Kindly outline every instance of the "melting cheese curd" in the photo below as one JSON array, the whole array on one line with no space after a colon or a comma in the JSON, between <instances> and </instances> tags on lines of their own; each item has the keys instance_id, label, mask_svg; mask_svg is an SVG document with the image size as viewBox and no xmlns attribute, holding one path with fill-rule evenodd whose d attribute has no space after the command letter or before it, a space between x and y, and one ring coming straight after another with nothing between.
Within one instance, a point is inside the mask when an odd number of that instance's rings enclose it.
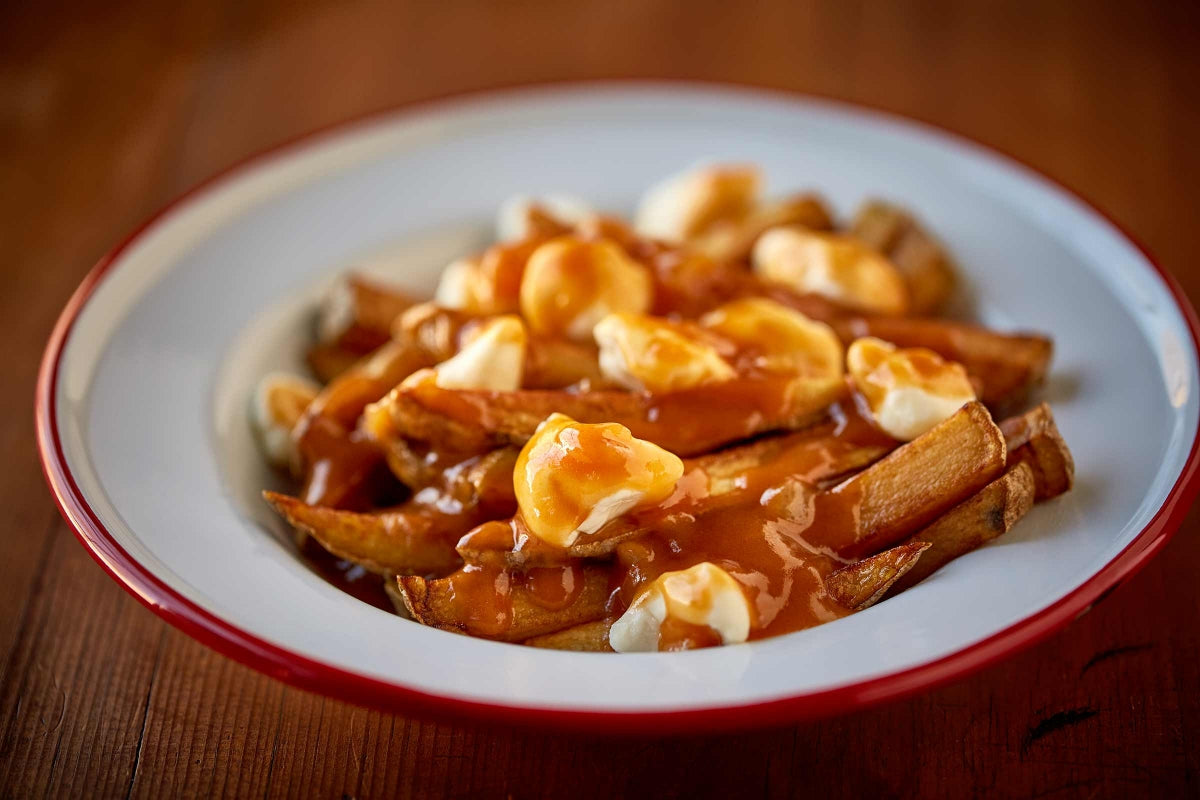
<instances>
[{"instance_id":1,"label":"melting cheese curd","mask_svg":"<svg viewBox=\"0 0 1200 800\"><path fill-rule=\"evenodd\" d=\"M685 468L679 457L649 442L635 438L627 428L616 423L586 424L577 422L565 415L556 413L544 420L519 454L514 471L514 488L520 514L531 533L542 541L561 547L570 547L582 536L594 534L610 521L637 508L655 505L671 495Z\"/></svg>"},{"instance_id":2,"label":"melting cheese curd","mask_svg":"<svg viewBox=\"0 0 1200 800\"><path fill-rule=\"evenodd\" d=\"M700 321L704 327L754 352L754 366L766 371L794 374L820 381L840 381L843 376L843 344L831 327L772 300L761 298L748 298L728 303L703 316Z\"/></svg>"},{"instance_id":3,"label":"melting cheese curd","mask_svg":"<svg viewBox=\"0 0 1200 800\"><path fill-rule=\"evenodd\" d=\"M895 438L906 441L914 439L958 411L963 405L977 398L964 367L956 362L948 362L932 351L922 348L900 349L889 343L869 336L853 341L847 352L847 366L857 389L864 396L879 427Z\"/></svg>"},{"instance_id":4,"label":"melting cheese curd","mask_svg":"<svg viewBox=\"0 0 1200 800\"><path fill-rule=\"evenodd\" d=\"M602 374L615 383L635 391L663 393L728 381L736 377L735 369L724 360L713 345L689 334L687 327L665 320L641 314L617 313L606 317L594 328L594 337L599 349L599 363Z\"/></svg>"},{"instance_id":5,"label":"melting cheese curd","mask_svg":"<svg viewBox=\"0 0 1200 800\"><path fill-rule=\"evenodd\" d=\"M767 281L784 285L797 291L820 295L854 309L883 314L904 314L908 308L908 291L902 275L888 259L861 242L851 237L815 232L801 227L790 226L770 229L758 239L752 251L752 262L755 273Z\"/></svg>"},{"instance_id":6,"label":"melting cheese curd","mask_svg":"<svg viewBox=\"0 0 1200 800\"><path fill-rule=\"evenodd\" d=\"M709 165L695 167L666 179L650 188L643 196L636 213L635 229L644 236L675 242L683 242L700 233L719 220L739 219L751 212L758 202L762 183L761 173L756 167L745 165Z\"/></svg>"},{"instance_id":7,"label":"melting cheese curd","mask_svg":"<svg viewBox=\"0 0 1200 800\"><path fill-rule=\"evenodd\" d=\"M721 644L741 643L748 639L751 625L751 607L740 583L721 567L709 562L703 562L684 570L664 573L640 592L623 615L612 624L609 633L609 643L616 652L657 651L665 644L663 634L664 622L709 629L719 637Z\"/></svg>"},{"instance_id":8,"label":"melting cheese curd","mask_svg":"<svg viewBox=\"0 0 1200 800\"><path fill-rule=\"evenodd\" d=\"M259 382L252 398L251 418L259 439L260 446L269 463L278 468L286 468L296 473L299 469L299 452L291 433L308 406L316 397L321 388L312 381L286 373L276 372L264 376Z\"/></svg>"},{"instance_id":9,"label":"melting cheese curd","mask_svg":"<svg viewBox=\"0 0 1200 800\"><path fill-rule=\"evenodd\" d=\"M470 334L457 354L432 368L434 384L443 389L464 389L498 391L516 391L522 384L528 337L523 321L515 315L504 315L486 321Z\"/></svg>"},{"instance_id":10,"label":"melting cheese curd","mask_svg":"<svg viewBox=\"0 0 1200 800\"><path fill-rule=\"evenodd\" d=\"M520 310L534 333L550 336L562 336L577 341L591 340L593 327L608 314L621 311L643 312L649 309L654 296L650 274L644 266L630 258L616 243L605 239L585 240L575 236L563 236L551 240L537 248L530 257L520 287Z\"/></svg>"}]
</instances>

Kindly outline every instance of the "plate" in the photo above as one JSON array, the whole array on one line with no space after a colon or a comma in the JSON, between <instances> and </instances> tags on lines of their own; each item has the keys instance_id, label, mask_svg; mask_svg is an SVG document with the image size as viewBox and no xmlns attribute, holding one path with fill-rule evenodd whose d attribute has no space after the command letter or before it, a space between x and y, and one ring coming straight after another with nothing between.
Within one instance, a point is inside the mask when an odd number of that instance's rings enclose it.
<instances>
[{"instance_id":1,"label":"plate","mask_svg":"<svg viewBox=\"0 0 1200 800\"><path fill-rule=\"evenodd\" d=\"M1026 647L1068 623L1160 549L1197 493L1197 319L1176 285L1131 239L1082 200L1005 157L929 127L830 102L741 89L665 84L619 84L526 89L444 101L356 122L250 160L174 202L104 258L71 299L47 347L38 388L37 432L47 478L66 518L102 566L149 607L197 639L278 679L357 703L400 711L608 731L697 730L757 726L846 711L944 683ZM255 452L245 411L251 386L263 371L299 365L315 299L338 271L358 263L388 273L412 291L429 292L443 264L486 240L496 204L512 193L560 190L626 211L649 182L706 157L759 162L776 191L817 186L844 216L865 196L880 195L916 210L961 262L973 315L992 327L1048 330L1057 341L1052 376L1044 389L1078 463L1078 488L1034 510L1015 531L952 563L923 584L863 613L811 630L745 645L673 654L602 655L545 651L463 637L419 626L372 607L327 584L298 559L257 496L272 480Z\"/></svg>"}]
</instances>

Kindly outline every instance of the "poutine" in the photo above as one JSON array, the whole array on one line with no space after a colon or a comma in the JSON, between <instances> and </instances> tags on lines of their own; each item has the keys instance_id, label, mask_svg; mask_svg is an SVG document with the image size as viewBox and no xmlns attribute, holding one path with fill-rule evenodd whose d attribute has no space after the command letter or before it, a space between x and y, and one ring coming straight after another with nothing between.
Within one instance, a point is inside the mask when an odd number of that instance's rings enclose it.
<instances>
[{"instance_id":1,"label":"poutine","mask_svg":"<svg viewBox=\"0 0 1200 800\"><path fill-rule=\"evenodd\" d=\"M1034 506L1072 488L1072 457L1045 404L1021 411L1051 362L1052 342L1043 335L1002 333L938 317L958 281L949 255L913 216L890 204L870 200L845 228L814 193L765 200L759 170L747 164L691 169L648 190L631 223L567 198L513 200L502 208L495 245L447 265L433 301L423 301L357 275L347 276L321 310L307 361L316 380L275 373L262 378L252 413L267 460L296 481L294 494L263 493L322 571L431 628L537 647L586 651L675 650L743 642L796 631L856 613L918 583L953 559L1008 531Z\"/></svg>"}]
</instances>

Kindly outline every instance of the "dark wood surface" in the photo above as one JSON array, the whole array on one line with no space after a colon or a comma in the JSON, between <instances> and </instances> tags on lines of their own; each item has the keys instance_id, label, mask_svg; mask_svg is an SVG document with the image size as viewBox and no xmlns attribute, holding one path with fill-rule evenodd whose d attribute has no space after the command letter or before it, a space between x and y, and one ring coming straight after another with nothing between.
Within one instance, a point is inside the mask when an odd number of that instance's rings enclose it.
<instances>
[{"instance_id":1,"label":"dark wood surface","mask_svg":"<svg viewBox=\"0 0 1200 800\"><path fill-rule=\"evenodd\" d=\"M240 158L306 131L373 110L453 92L552 79L644 76L717 79L799 90L856 101L931 121L1009 152L1083 193L1123 223L1200 299L1196 226L1200 177L1200 13L1186 3L865 3L446 3L235 3L5 4L0 11L0 328L4 335L0 424L0 796L272 797L749 795L896 796L1174 796L1200 793L1200 543L1195 512L1163 555L1067 630L1004 663L945 688L875 710L789 729L714 738L625 740L454 725L376 713L294 690L211 652L158 620L96 567L56 513L40 475L31 428L34 370L54 318L77 282L108 247L171 197Z\"/></svg>"}]
</instances>

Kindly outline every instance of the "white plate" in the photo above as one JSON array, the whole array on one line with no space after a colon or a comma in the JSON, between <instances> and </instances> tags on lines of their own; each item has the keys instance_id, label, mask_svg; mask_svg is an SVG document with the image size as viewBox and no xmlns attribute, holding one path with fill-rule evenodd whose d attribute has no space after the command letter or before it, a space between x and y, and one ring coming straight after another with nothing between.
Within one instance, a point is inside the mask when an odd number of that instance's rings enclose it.
<instances>
[{"instance_id":1,"label":"white plate","mask_svg":"<svg viewBox=\"0 0 1200 800\"><path fill-rule=\"evenodd\" d=\"M101 563L144 602L191 634L239 660L307 688L382 707L608 729L690 729L756 725L848 709L944 682L1029 644L1068 622L1161 546L1195 496L1197 380L1194 315L1174 285L1121 232L1081 201L1012 161L930 128L830 103L751 91L654 84L525 90L445 102L374 118L255 159L186 196L132 236L97 267L68 306L48 348L39 387L39 436L48 478L68 519ZM256 495L273 480L255 453L245 413L250 387L261 372L299 364L312 300L334 273L363 259L381 265L411 290L429 292L443 263L485 240L494 208L513 192L561 190L626 210L649 182L707 156L758 162L777 191L817 186L844 215L864 196L881 195L918 211L960 260L978 317L990 325L1048 330L1057 341L1052 376L1044 391L1076 456L1079 486L1069 495L1034 509L1015 531L952 564L918 587L863 613L818 628L753 644L676 654L600 655L535 650L448 634L381 612L329 586L293 554Z\"/></svg>"}]
</instances>

